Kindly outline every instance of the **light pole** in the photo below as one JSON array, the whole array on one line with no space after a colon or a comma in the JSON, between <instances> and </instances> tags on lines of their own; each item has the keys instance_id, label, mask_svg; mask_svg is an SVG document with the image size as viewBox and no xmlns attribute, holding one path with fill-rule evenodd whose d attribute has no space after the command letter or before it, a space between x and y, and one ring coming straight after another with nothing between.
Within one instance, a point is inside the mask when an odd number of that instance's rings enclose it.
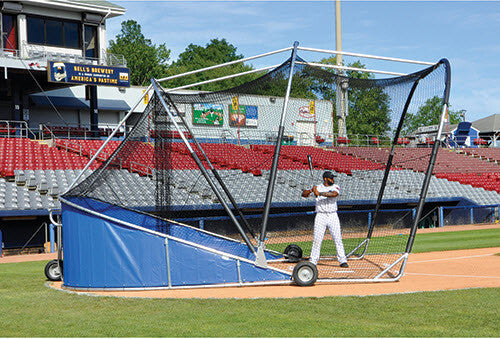
<instances>
[{"instance_id":1,"label":"light pole","mask_svg":"<svg viewBox=\"0 0 500 339\"><path fill-rule=\"evenodd\" d=\"M467 110L463 109L459 111L459 113L462 118L463 122L467 121L465 119L465 115L466 111Z\"/></svg>"},{"instance_id":2,"label":"light pole","mask_svg":"<svg viewBox=\"0 0 500 339\"><path fill-rule=\"evenodd\" d=\"M343 82L339 77L337 81L336 100L336 107L338 123L338 132L339 136L347 138L347 134L345 122L346 115L347 99L347 92L348 84ZM341 26L341 11L340 0L335 0L335 19L336 51L342 51ZM343 66L343 60L341 54L336 54L336 66ZM339 69L337 74L342 77L343 71Z\"/></svg>"}]
</instances>

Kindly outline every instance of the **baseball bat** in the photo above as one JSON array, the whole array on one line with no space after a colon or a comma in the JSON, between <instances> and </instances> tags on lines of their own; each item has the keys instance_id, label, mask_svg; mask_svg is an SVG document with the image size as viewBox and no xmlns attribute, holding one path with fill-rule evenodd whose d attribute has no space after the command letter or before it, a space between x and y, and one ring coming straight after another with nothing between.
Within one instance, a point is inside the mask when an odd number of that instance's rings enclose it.
<instances>
[{"instance_id":1,"label":"baseball bat","mask_svg":"<svg viewBox=\"0 0 500 339\"><path fill-rule=\"evenodd\" d=\"M307 155L307 158L310 171L312 182L312 186L314 186L314 179L313 168L312 159L311 155Z\"/></svg>"}]
</instances>

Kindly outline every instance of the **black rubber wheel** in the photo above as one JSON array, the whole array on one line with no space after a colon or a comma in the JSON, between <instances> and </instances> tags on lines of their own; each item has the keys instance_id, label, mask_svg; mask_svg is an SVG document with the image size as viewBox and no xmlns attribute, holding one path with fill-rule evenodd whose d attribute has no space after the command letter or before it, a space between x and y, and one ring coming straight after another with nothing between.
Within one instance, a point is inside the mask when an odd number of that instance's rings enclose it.
<instances>
[{"instance_id":1,"label":"black rubber wheel","mask_svg":"<svg viewBox=\"0 0 500 339\"><path fill-rule=\"evenodd\" d=\"M289 244L285 249L284 254L286 258L287 258L289 262L295 263L299 262L302 257L303 253L302 249L297 245L295 244Z\"/></svg>"},{"instance_id":2,"label":"black rubber wheel","mask_svg":"<svg viewBox=\"0 0 500 339\"><path fill-rule=\"evenodd\" d=\"M60 281L62 278L62 260L61 263L61 268L57 259L48 262L45 267L45 274L47 278L48 279L52 281Z\"/></svg>"},{"instance_id":3,"label":"black rubber wheel","mask_svg":"<svg viewBox=\"0 0 500 339\"><path fill-rule=\"evenodd\" d=\"M308 261L303 261L298 263L295 267L293 271L292 277L295 283L300 286L312 286L316 281L318 277L318 271L315 264Z\"/></svg>"}]
</instances>

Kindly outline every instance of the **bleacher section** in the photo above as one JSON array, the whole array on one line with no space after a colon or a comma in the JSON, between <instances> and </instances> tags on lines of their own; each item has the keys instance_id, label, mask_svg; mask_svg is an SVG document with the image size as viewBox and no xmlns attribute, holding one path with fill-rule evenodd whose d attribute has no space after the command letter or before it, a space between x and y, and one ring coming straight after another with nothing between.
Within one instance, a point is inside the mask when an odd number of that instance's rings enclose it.
<instances>
[{"instance_id":1,"label":"bleacher section","mask_svg":"<svg viewBox=\"0 0 500 339\"><path fill-rule=\"evenodd\" d=\"M444 149L440 149L436 161L433 173L437 178L445 178L452 181L457 181L463 184L482 188L500 193L500 164L497 162L490 162L462 154L462 150L457 151ZM393 165L397 168L408 169L420 172L425 172L428 166L427 161L430 149L420 148L396 148L394 154ZM389 154L389 148L343 147L336 147L335 150L344 154L374 161L385 165ZM467 149L463 151L466 154L484 154L486 159L494 159L498 156L500 159L500 149L493 149L482 151L484 149Z\"/></svg>"},{"instance_id":2,"label":"bleacher section","mask_svg":"<svg viewBox=\"0 0 500 339\"><path fill-rule=\"evenodd\" d=\"M50 147L46 144L42 144L28 139L20 138L0 138L0 159L3 159L0 163L0 175L3 177L13 177L16 169L22 170L33 169L82 169L88 161L87 159L65 151L61 151L55 147Z\"/></svg>"},{"instance_id":3,"label":"bleacher section","mask_svg":"<svg viewBox=\"0 0 500 339\"><path fill-rule=\"evenodd\" d=\"M54 140L54 147L26 139L12 138L0 138L0 205L0 210L40 210L58 207L57 194L64 192L93 155L103 145L103 140ZM307 162L307 154L312 155L316 182L320 182L322 172L326 169L337 171L337 182L342 188L341 201L376 201L389 150L382 148L354 147L339 147L329 150L314 147L283 145L273 202L277 203L296 204L311 204L313 200L300 198L301 190L311 187L311 178ZM452 151L440 150L434 176L431 181L428 198L464 197L480 205L499 204L500 197L500 164L489 161L499 154L497 150L485 151L474 149L481 158L465 155L473 153L467 150L462 154ZM274 146L267 145L239 146L232 144L215 144L203 143L202 147L224 179L230 191L234 192L237 202L240 194L244 194L246 201L258 204L264 202ZM133 204L154 205L153 156L154 149L152 143L138 142L131 162L116 163L117 170L113 171L113 177L122 193L117 195L104 186L100 188L111 203L117 196L126 197ZM185 145L177 142L172 145L172 163L175 169L171 183L173 205L214 206L218 203L216 197L202 178ZM383 200L418 199L427 164L409 158L415 159L415 151L425 156L430 149L406 148L397 148L393 169L390 174ZM90 169L94 169L120 146L120 141L111 141Z\"/></svg>"},{"instance_id":4,"label":"bleacher section","mask_svg":"<svg viewBox=\"0 0 500 339\"><path fill-rule=\"evenodd\" d=\"M459 150L467 155L470 155L474 157L496 163L500 163L500 148L466 148L464 149Z\"/></svg>"},{"instance_id":5,"label":"bleacher section","mask_svg":"<svg viewBox=\"0 0 500 339\"><path fill-rule=\"evenodd\" d=\"M10 181L5 178L0 178L0 210L46 210L50 208L59 208L60 204L57 199L59 194L65 191L80 172L82 170L47 170L15 170L14 180ZM90 172L83 176L86 177Z\"/></svg>"},{"instance_id":6,"label":"bleacher section","mask_svg":"<svg viewBox=\"0 0 500 339\"><path fill-rule=\"evenodd\" d=\"M117 160L116 165L121 168L127 169L141 175L152 175L154 166L153 159L154 148L152 144L144 142L136 142L137 146L131 160L121 162ZM104 142L101 140L77 140L55 139L54 144L60 149L80 155L87 158L87 161L95 155ZM100 153L97 158L98 163L106 160L116 149L120 145L120 141L110 141Z\"/></svg>"},{"instance_id":7,"label":"bleacher section","mask_svg":"<svg viewBox=\"0 0 500 339\"><path fill-rule=\"evenodd\" d=\"M307 155L311 155L312 157L314 167L320 169L326 169L333 170L340 173L351 174L352 170L371 170L384 169L383 165L367 160L361 159L348 155L310 146L296 146L284 145L282 148L282 157L302 164L301 168L291 168L283 167L283 169L307 169ZM272 155L274 151L274 146L268 145L256 145L253 150Z\"/></svg>"}]
</instances>

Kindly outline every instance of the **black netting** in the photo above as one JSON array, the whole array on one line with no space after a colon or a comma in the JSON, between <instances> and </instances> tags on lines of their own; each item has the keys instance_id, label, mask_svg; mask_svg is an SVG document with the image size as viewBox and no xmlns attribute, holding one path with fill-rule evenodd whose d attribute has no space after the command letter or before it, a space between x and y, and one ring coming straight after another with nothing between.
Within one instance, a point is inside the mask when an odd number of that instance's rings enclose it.
<instances>
[{"instance_id":1,"label":"black netting","mask_svg":"<svg viewBox=\"0 0 500 339\"><path fill-rule=\"evenodd\" d=\"M263 209L291 67L290 59L277 68L241 86L218 92L170 93L163 90L153 95L145 111L125 139L107 160L86 179L70 191L67 196L86 197L158 216L158 230L168 233L166 219L189 219L196 225L196 220L209 216L216 221L206 222L210 231L242 240L242 234L223 208L220 199L209 184L210 179L242 227L245 235L255 244L263 223L259 215ZM336 176L336 182L341 188L340 207L355 210L362 206L375 206L380 195L382 204L416 203L419 199L431 152L431 148L418 148L414 139L410 145L402 131L410 125L410 119L436 97L443 102L449 70L444 62L407 76L384 79L366 79L354 71L342 76L308 64L299 58L294 68L289 101L283 125L284 135L271 208L272 218L265 239L266 249L282 252L291 243L300 244L306 257L310 254L313 226L313 215L298 217L295 213L312 209L315 200L300 197L302 191L320 183L323 170L332 170ZM339 271L335 261L336 249L328 233L325 237L318 266L322 278L373 278L390 265L404 252L415 217L414 211L408 209L398 213L383 211L360 215L342 213L341 222L345 248L353 267L351 271ZM356 128L377 130L378 138L370 138L375 147L351 147L349 137L340 137L336 132L337 118L336 91L342 83L347 93L347 132L353 134ZM384 174L391 152L394 147L391 170L385 179ZM206 178L191 155L192 149L206 171ZM306 155L311 155L314 169L311 176ZM397 264L385 276L395 276L400 268ZM253 215L247 222L240 218L238 208L246 215ZM287 263L277 262L271 264L284 269L290 268ZM182 135L188 140L189 147L183 142ZM236 99L239 107L232 106ZM387 140L383 146L379 140Z\"/></svg>"}]
</instances>

